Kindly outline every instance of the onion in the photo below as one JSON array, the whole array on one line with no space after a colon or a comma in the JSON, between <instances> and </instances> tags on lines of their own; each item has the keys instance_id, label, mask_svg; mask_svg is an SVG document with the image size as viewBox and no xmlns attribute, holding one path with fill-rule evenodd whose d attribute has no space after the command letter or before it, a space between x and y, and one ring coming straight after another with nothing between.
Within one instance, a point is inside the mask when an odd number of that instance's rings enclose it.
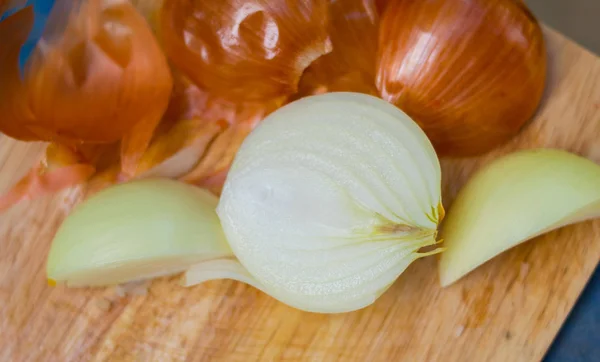
<instances>
[{"instance_id":1,"label":"onion","mask_svg":"<svg viewBox=\"0 0 600 362\"><path fill-rule=\"evenodd\" d=\"M387 6L387 3L390 1L388 0L375 0L375 4L379 14L383 14L384 11Z\"/></svg>"},{"instance_id":2,"label":"onion","mask_svg":"<svg viewBox=\"0 0 600 362\"><path fill-rule=\"evenodd\" d=\"M160 32L167 55L180 70L194 82L212 94L235 102L246 101L270 101L274 99L283 99L296 92L299 79L303 71L313 60L330 51L330 44L327 32L327 5L325 0L304 0L298 1L276 0L174 0L163 3Z\"/></svg>"},{"instance_id":3,"label":"onion","mask_svg":"<svg viewBox=\"0 0 600 362\"><path fill-rule=\"evenodd\" d=\"M59 228L51 246L47 264L47 274L51 283L64 283L68 286L100 286L121 284L180 272L201 261L231 256L231 251L226 242L215 209L218 199L213 195L198 188L174 181L162 179L148 179L114 186L98 193L76 207Z\"/></svg>"},{"instance_id":4,"label":"onion","mask_svg":"<svg viewBox=\"0 0 600 362\"><path fill-rule=\"evenodd\" d=\"M144 16L151 27L153 31L157 32L159 27L160 19L160 10L165 0L129 0L139 13Z\"/></svg>"},{"instance_id":5,"label":"onion","mask_svg":"<svg viewBox=\"0 0 600 362\"><path fill-rule=\"evenodd\" d=\"M74 147L82 143L109 143L121 140L123 167L125 172L131 174L152 136L153 131L167 107L173 81L166 60L144 19L128 1L103 1L99 0L79 1L57 0L43 35L27 64L22 78L18 69L18 50L26 39L33 20L32 8L28 7L11 16L0 24L0 38L9 40L4 50L0 51L0 79L4 80L0 92L0 130L10 136L22 140L39 140L56 142Z\"/></svg>"},{"instance_id":6,"label":"onion","mask_svg":"<svg viewBox=\"0 0 600 362\"><path fill-rule=\"evenodd\" d=\"M563 226L594 218L600 217L600 166L584 158L559 150L541 149L517 152L496 160L478 172L460 191L450 210L442 231L444 245L447 249L440 259L440 279L443 286L450 285L480 265L506 250L534 237Z\"/></svg>"},{"instance_id":7,"label":"onion","mask_svg":"<svg viewBox=\"0 0 600 362\"><path fill-rule=\"evenodd\" d=\"M240 144L249 132L270 112L278 107L277 103L269 102L260 104L254 103L234 103L209 94L181 77L176 77L172 101L162 123L155 133L155 137L141 159L137 171L138 176L156 175L165 177L174 177L209 189L218 194L223 184L226 173Z\"/></svg>"},{"instance_id":8,"label":"onion","mask_svg":"<svg viewBox=\"0 0 600 362\"><path fill-rule=\"evenodd\" d=\"M381 99L359 93L328 93L295 101L270 114L245 140L235 159L226 181L217 211L226 236L235 255L248 272L241 280L251 275L264 291L283 302L302 310L332 313L351 311L372 304L413 261L423 256L440 252L440 248L427 252L418 252L422 247L436 244L437 225L443 216L440 192L440 166L432 146L420 128L403 112ZM227 273L230 278L234 270L226 267Z\"/></svg>"},{"instance_id":9,"label":"onion","mask_svg":"<svg viewBox=\"0 0 600 362\"><path fill-rule=\"evenodd\" d=\"M299 85L298 97L314 94L339 91L358 92L375 95L378 93L375 84L375 59L377 48L377 41L379 20L374 0L328 0L329 6L329 23L328 30L331 37L332 51L315 60L304 72Z\"/></svg>"},{"instance_id":10,"label":"onion","mask_svg":"<svg viewBox=\"0 0 600 362\"><path fill-rule=\"evenodd\" d=\"M162 121L155 130L152 140L137 162L133 175L123 175L118 143L110 144L85 144L72 148L52 143L48 148L44 159L5 194L0 194L0 212L22 200L36 198L86 181L86 194L92 194L113 184L135 178L158 177L176 178L208 189L215 194L219 194L229 167L238 148L245 137L265 115L275 108L276 104L233 103L211 95L178 76L176 80L172 99Z\"/></svg>"},{"instance_id":11,"label":"onion","mask_svg":"<svg viewBox=\"0 0 600 362\"><path fill-rule=\"evenodd\" d=\"M511 138L536 111L544 89L546 70L546 54L542 31L537 21L520 0L433 0L427 1L389 0L381 21L376 82L383 98L400 107L424 129L440 155L459 156L476 155L490 150Z\"/></svg>"}]
</instances>

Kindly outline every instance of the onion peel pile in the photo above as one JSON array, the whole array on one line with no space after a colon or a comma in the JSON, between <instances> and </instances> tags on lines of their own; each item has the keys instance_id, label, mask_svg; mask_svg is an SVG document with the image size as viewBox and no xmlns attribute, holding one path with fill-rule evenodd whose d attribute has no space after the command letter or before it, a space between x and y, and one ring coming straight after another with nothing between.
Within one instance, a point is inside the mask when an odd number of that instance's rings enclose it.
<instances>
[{"instance_id":1,"label":"onion peel pile","mask_svg":"<svg viewBox=\"0 0 600 362\"><path fill-rule=\"evenodd\" d=\"M305 72L301 81L300 74L290 79L289 87L272 100L261 96L262 101L230 100L208 91L192 81L184 69L172 69L173 86L169 101L147 147L124 158L121 150L129 148L130 141L124 139L100 144L86 142L76 143L54 139L40 164L36 165L27 176L0 198L0 211L23 199L31 199L78 184L85 183L90 194L113 184L140 177L163 176L180 179L209 189L218 195L236 151L245 137L268 114L290 100L314 93L325 83L329 83L328 90L353 90L373 94L373 50L369 48L377 43L367 40L375 36L377 17L372 1L362 3L355 0L349 8L340 8L339 2L314 1L299 5L297 10L316 11L311 21L331 17L340 29L319 22L312 40L325 48L309 57L315 59L331 50L330 37L333 41L334 52L331 57L321 57L310 71ZM0 23L0 34L9 32L16 36L6 37L15 41L14 46L3 47L0 55L11 67L5 68L7 79L14 81L15 87L3 87L0 91L14 89L14 93L7 93L6 102L0 101L0 107L18 107L25 98L16 96L25 91L18 76L17 50L27 37L27 23L31 27L32 17L31 7L27 7ZM160 17L163 0L151 1L133 1L138 11L145 16L160 39L165 40L157 21ZM68 29L68 25L56 26L56 19L65 20L65 13L50 21L50 39L59 39L60 29ZM19 126L6 134L25 140L36 140L41 137L27 138L25 133L19 134L24 128ZM79 15L85 8L92 18L91 8L72 7ZM336 61L344 62L344 66L332 73ZM354 27L358 28L350 33L354 36L346 42L344 36ZM70 157L56 157L56 148ZM367 48L369 56L359 57L358 53L365 53ZM353 46L361 46L361 51L353 50ZM288 47L291 53L283 56L292 56L294 49ZM353 60L344 61L351 53ZM300 87L297 94L289 93ZM104 3L93 0L96 5ZM246 84L245 90L253 88ZM267 69L261 74L269 74Z\"/></svg>"},{"instance_id":2,"label":"onion peel pile","mask_svg":"<svg viewBox=\"0 0 600 362\"><path fill-rule=\"evenodd\" d=\"M109 143L121 140L124 171L130 172L148 143L167 106L172 86L172 78L164 56L143 17L127 1L74 1L58 0L52 12L43 35L24 68L23 75L18 69L17 50L24 41L23 35L7 47L9 54L0 58L3 79L10 79L3 91L0 106L5 121L0 124L0 130L17 139L55 142L74 147L81 143ZM32 7L27 7L6 19L8 25L1 28L0 36L4 39L12 38L11 28L32 23ZM108 127L105 119L111 119Z\"/></svg>"},{"instance_id":3,"label":"onion peel pile","mask_svg":"<svg viewBox=\"0 0 600 362\"><path fill-rule=\"evenodd\" d=\"M118 143L102 145L82 145L73 149L57 144L50 144L40 164L35 166L26 177L0 198L0 211L9 207L22 199L31 199L87 181L88 192L92 194L110 185L135 178L157 176L180 178L186 182L205 187L218 194L223 184L225 175L237 149L245 137L266 114L277 107L276 103L265 105L244 104L238 105L210 96L192 84L182 82L180 91L185 94L177 98L178 104L168 111L163 122L157 129L148 147L141 156L132 177L122 173L122 169Z\"/></svg>"},{"instance_id":4,"label":"onion peel pile","mask_svg":"<svg viewBox=\"0 0 600 362\"><path fill-rule=\"evenodd\" d=\"M0 23L0 37L8 42L0 51L0 79L4 80L0 92L0 130L13 138L28 141L47 141L69 148L75 156L83 145L115 143L119 145L121 172L132 175L167 107L172 87L172 77L164 56L144 19L128 1L75 1L57 0L42 36L22 72L19 68L19 50L26 40L33 23L33 6L28 6L18 11ZM2 209L22 198L31 198L86 181L94 164L83 165L79 160L50 168L43 161L2 198Z\"/></svg>"}]
</instances>

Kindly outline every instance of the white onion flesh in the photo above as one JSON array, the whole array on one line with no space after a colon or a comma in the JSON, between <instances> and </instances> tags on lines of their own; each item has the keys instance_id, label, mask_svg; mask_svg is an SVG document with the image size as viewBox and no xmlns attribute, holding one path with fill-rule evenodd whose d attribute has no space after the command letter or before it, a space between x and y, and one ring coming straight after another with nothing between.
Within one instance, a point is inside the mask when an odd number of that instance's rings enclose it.
<instances>
[{"instance_id":1,"label":"white onion flesh","mask_svg":"<svg viewBox=\"0 0 600 362\"><path fill-rule=\"evenodd\" d=\"M295 101L274 112L246 139L237 155L227 178L217 211L226 236L235 255L264 291L288 305L307 311L333 313L355 310L373 303L416 258L436 252L418 253L422 247L436 244L437 225L442 217L439 162L431 144L421 129L402 111L382 100L368 95L349 93L329 93Z\"/></svg>"},{"instance_id":2,"label":"white onion flesh","mask_svg":"<svg viewBox=\"0 0 600 362\"><path fill-rule=\"evenodd\" d=\"M583 157L560 150L550 149L536 149L519 151L497 159L477 172L460 191L449 212L442 233L447 250L440 259L439 272L441 285L447 287L489 260L509 249L537 236L558 228L583 221L600 217L600 166Z\"/></svg>"},{"instance_id":3,"label":"white onion flesh","mask_svg":"<svg viewBox=\"0 0 600 362\"><path fill-rule=\"evenodd\" d=\"M51 282L63 283L69 286L109 286L178 273L201 261L232 256L232 252L225 240L215 209L218 199L207 191L179 182L163 179L144 179L115 186L100 192L76 207L60 227L52 243L47 262L47 276Z\"/></svg>"}]
</instances>

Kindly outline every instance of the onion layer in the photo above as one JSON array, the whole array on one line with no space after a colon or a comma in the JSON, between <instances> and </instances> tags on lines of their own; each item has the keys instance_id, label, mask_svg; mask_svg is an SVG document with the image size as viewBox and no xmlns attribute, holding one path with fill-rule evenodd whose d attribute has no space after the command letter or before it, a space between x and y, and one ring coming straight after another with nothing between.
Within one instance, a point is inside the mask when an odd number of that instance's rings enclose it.
<instances>
[{"instance_id":1,"label":"onion layer","mask_svg":"<svg viewBox=\"0 0 600 362\"><path fill-rule=\"evenodd\" d=\"M600 166L586 159L564 151L547 149L516 152L495 161L478 172L461 190L449 211L447 220L443 226L442 235L447 250L440 259L440 279L443 286L449 285L490 259L510 248L534 237L563 226L589 219L600 217Z\"/></svg>"},{"instance_id":2,"label":"onion layer","mask_svg":"<svg viewBox=\"0 0 600 362\"><path fill-rule=\"evenodd\" d=\"M217 198L206 191L175 181L160 179L150 179L118 185L100 192L76 207L60 227L53 241L47 263L47 276L53 282L65 283L69 286L98 286L119 284L181 272L198 262L214 258L231 257L231 251L225 240L215 210Z\"/></svg>"},{"instance_id":3,"label":"onion layer","mask_svg":"<svg viewBox=\"0 0 600 362\"><path fill-rule=\"evenodd\" d=\"M331 93L323 95L307 97L289 104L269 115L245 140L235 159L225 184L218 208L218 213L228 240L237 258L267 293L290 305L303 310L334 313L355 310L373 303L415 259L441 250L419 253L421 247L436 244L436 228L443 215L441 205L439 164L431 144L419 127L399 109L380 99L363 94L345 93Z\"/></svg>"}]
</instances>

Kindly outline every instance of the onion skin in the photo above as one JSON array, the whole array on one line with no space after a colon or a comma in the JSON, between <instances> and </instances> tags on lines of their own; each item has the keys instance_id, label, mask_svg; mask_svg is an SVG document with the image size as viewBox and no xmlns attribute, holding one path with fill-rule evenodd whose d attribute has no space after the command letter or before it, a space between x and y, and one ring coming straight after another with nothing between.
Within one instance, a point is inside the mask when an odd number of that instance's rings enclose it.
<instances>
[{"instance_id":1,"label":"onion skin","mask_svg":"<svg viewBox=\"0 0 600 362\"><path fill-rule=\"evenodd\" d=\"M157 123L167 106L172 85L172 80L166 61L143 18L126 2L102 9L99 1L93 0L78 7L73 4L75 10L62 16L64 30L62 34L47 34L43 39L44 45L37 48L30 60L20 87L16 86L28 100L28 109L22 110L11 122L16 123L21 121L21 127L28 130L36 139L47 141L66 141L102 143L118 141L150 113L156 118L147 122ZM1 102L0 108L9 106ZM10 65L12 77L14 66ZM109 23L116 27L111 30Z\"/></svg>"},{"instance_id":2,"label":"onion skin","mask_svg":"<svg viewBox=\"0 0 600 362\"><path fill-rule=\"evenodd\" d=\"M389 1L390 0L375 0L375 3L378 13L382 15L385 10Z\"/></svg>"},{"instance_id":3,"label":"onion skin","mask_svg":"<svg viewBox=\"0 0 600 362\"><path fill-rule=\"evenodd\" d=\"M165 0L129 0L139 13L144 16L151 27L154 31L158 31L160 18L160 10Z\"/></svg>"},{"instance_id":4,"label":"onion skin","mask_svg":"<svg viewBox=\"0 0 600 362\"><path fill-rule=\"evenodd\" d=\"M379 95L375 85L375 62L379 24L379 18L374 0L328 0L329 16L329 31L333 50L313 62L305 71L300 81L298 97L329 92L357 92L374 95Z\"/></svg>"},{"instance_id":5,"label":"onion skin","mask_svg":"<svg viewBox=\"0 0 600 362\"><path fill-rule=\"evenodd\" d=\"M250 101L264 102L287 97L296 92L300 76L312 61L331 50L327 29L327 0L303 0L299 1L283 0L173 0L165 2L162 9L160 31L166 53L175 66L195 83L213 95L223 97L233 102Z\"/></svg>"},{"instance_id":6,"label":"onion skin","mask_svg":"<svg viewBox=\"0 0 600 362\"><path fill-rule=\"evenodd\" d=\"M428 1L390 0L381 19L376 83L384 99L398 106L418 122L432 141L440 156L471 156L486 152L510 139L534 114L540 102L544 89L546 73L546 50L541 29L537 21L522 2L514 0L432 0Z\"/></svg>"},{"instance_id":7,"label":"onion skin","mask_svg":"<svg viewBox=\"0 0 600 362\"><path fill-rule=\"evenodd\" d=\"M31 141L40 140L60 143L74 148L82 143L109 143L121 141L123 170L128 174L133 174L138 160L150 141L153 131L167 108L172 86L172 79L166 59L145 20L128 1L103 2L99 0L73 1L59 0L51 15L43 35L27 64L22 78L18 69L18 49L24 40L22 34L17 34L17 41L7 44L8 49L0 54L0 79L7 79L0 92L0 113L4 115L0 121L0 130L17 139ZM29 6L9 18L9 24L0 27L0 38L13 38L14 28L31 26L32 10Z\"/></svg>"}]
</instances>

